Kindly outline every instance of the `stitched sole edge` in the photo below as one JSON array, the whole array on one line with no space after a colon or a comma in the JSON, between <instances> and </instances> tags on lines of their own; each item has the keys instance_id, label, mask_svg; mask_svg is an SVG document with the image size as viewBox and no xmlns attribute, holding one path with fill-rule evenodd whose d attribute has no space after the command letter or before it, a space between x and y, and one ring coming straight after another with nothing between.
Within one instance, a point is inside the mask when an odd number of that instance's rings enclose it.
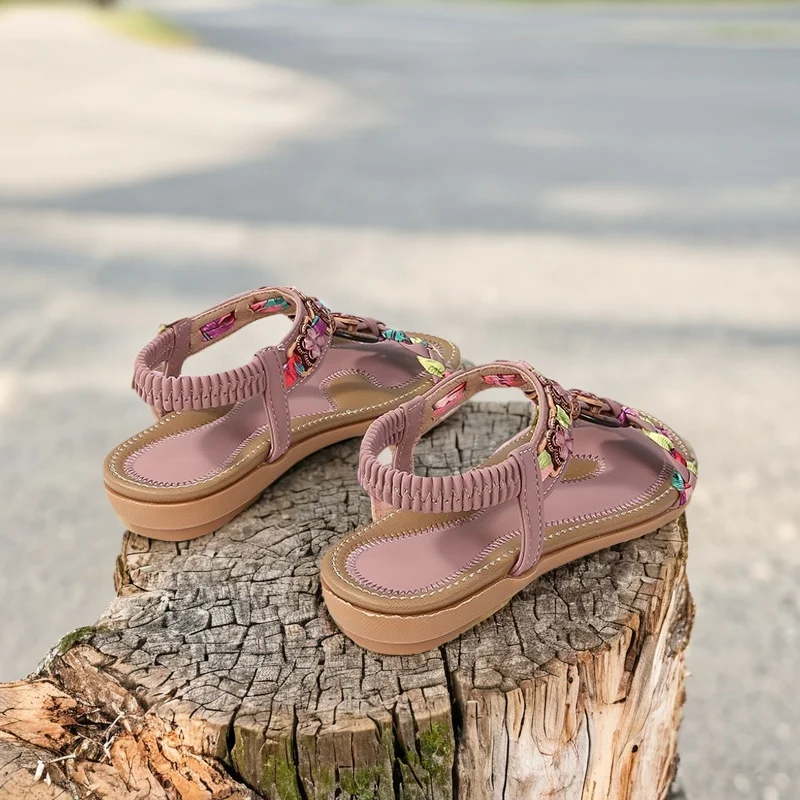
<instances>
[{"instance_id":1,"label":"stitched sole edge","mask_svg":"<svg viewBox=\"0 0 800 800\"><path fill-rule=\"evenodd\" d=\"M418 614L385 614L366 610L337 596L321 578L322 593L331 616L344 634L358 645L377 653L392 655L418 654L442 645L491 616L505 606L511 598L538 577L563 565L605 548L641 537L677 519L684 513L684 506L632 526L580 541L543 555L535 567L521 576L505 576L454 605Z\"/></svg>"},{"instance_id":2,"label":"stitched sole edge","mask_svg":"<svg viewBox=\"0 0 800 800\"><path fill-rule=\"evenodd\" d=\"M167 541L186 541L216 531L257 500L265 489L305 457L323 448L342 441L363 436L373 419L332 429L304 439L274 462L260 465L229 486L201 498L173 503L155 503L128 498L105 486L111 504L125 526L131 531L149 538Z\"/></svg>"}]
</instances>

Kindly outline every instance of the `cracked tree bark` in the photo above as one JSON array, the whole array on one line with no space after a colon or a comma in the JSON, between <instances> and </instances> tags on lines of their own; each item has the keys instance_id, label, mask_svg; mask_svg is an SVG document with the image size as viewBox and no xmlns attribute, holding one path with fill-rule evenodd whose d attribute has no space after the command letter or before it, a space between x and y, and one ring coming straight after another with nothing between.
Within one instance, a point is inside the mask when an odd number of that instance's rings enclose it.
<instances>
[{"instance_id":1,"label":"cracked tree bark","mask_svg":"<svg viewBox=\"0 0 800 800\"><path fill-rule=\"evenodd\" d=\"M348 442L314 455L267 491L258 503L217 534L177 545L125 535L115 575L117 597L97 624L66 635L29 680L0 686L0 798L226 798L402 800L484 799L653 800L668 797L676 762L676 740L684 694L684 654L694 613L685 572L687 533L683 519L641 539L585 558L538 580L496 616L443 648L415 657L382 657L360 650L337 631L321 603L316 564L331 541L369 518L369 500L355 482L358 442ZM418 448L419 470L439 474L469 467L524 425L526 405L473 404L431 434Z\"/></svg>"}]
</instances>

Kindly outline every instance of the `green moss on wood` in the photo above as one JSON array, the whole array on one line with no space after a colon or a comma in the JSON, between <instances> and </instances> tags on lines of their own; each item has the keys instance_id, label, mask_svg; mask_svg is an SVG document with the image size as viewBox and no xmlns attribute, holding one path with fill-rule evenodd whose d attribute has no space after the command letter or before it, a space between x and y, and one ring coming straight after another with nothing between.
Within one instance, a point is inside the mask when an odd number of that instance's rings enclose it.
<instances>
[{"instance_id":1,"label":"green moss on wood","mask_svg":"<svg viewBox=\"0 0 800 800\"><path fill-rule=\"evenodd\" d=\"M402 796L403 800L430 800L431 795L426 786L424 787L420 786L417 776L413 768L404 762L400 762L398 766L400 773L400 778L402 785ZM452 792L450 794L446 796L452 796Z\"/></svg>"},{"instance_id":2,"label":"green moss on wood","mask_svg":"<svg viewBox=\"0 0 800 800\"><path fill-rule=\"evenodd\" d=\"M296 768L292 758L292 747L290 741L279 741L265 740L263 731L254 727L234 725L234 743L230 753L230 761L233 768L247 785L269 800L301 800Z\"/></svg>"},{"instance_id":3,"label":"green moss on wood","mask_svg":"<svg viewBox=\"0 0 800 800\"><path fill-rule=\"evenodd\" d=\"M418 744L420 765L429 775L433 785L441 789L449 787L452 774L453 753L454 749L452 732L448 726L439 721L434 721L429 728L418 732Z\"/></svg>"},{"instance_id":4,"label":"green moss on wood","mask_svg":"<svg viewBox=\"0 0 800 800\"><path fill-rule=\"evenodd\" d=\"M82 626L64 635L54 648L55 655L62 656L73 647L79 644L89 643L95 634L102 632L106 629L101 626Z\"/></svg>"},{"instance_id":5,"label":"green moss on wood","mask_svg":"<svg viewBox=\"0 0 800 800\"><path fill-rule=\"evenodd\" d=\"M383 765L376 765L351 772L343 773L340 777L340 787L344 797L350 800L381 800L385 797L393 796L392 778Z\"/></svg>"},{"instance_id":6,"label":"green moss on wood","mask_svg":"<svg viewBox=\"0 0 800 800\"><path fill-rule=\"evenodd\" d=\"M263 788L269 791L268 786L273 785L275 800L302 800L297 782L297 773L294 764L286 758L275 755L271 755L265 760L263 776Z\"/></svg>"},{"instance_id":7,"label":"green moss on wood","mask_svg":"<svg viewBox=\"0 0 800 800\"><path fill-rule=\"evenodd\" d=\"M318 800L318 798L326 798L332 796L336 789L336 779L333 770L321 768L315 779L315 785L314 794L312 800Z\"/></svg>"}]
</instances>

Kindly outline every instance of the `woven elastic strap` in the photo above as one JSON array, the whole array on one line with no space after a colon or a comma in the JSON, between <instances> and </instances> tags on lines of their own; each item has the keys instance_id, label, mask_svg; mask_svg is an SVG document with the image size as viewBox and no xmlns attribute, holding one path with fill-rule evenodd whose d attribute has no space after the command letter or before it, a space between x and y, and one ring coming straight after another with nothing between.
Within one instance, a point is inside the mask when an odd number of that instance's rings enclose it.
<instances>
[{"instance_id":1,"label":"woven elastic strap","mask_svg":"<svg viewBox=\"0 0 800 800\"><path fill-rule=\"evenodd\" d=\"M408 408L400 407L384 415L370 427L362 443L358 479L373 498L396 509L426 512L470 511L501 503L520 494L521 479L518 467L514 461L508 460L496 465L475 469L461 475L436 477L419 476L395 466L378 463L376 455L388 447L407 448L408 442L413 435L406 426ZM423 403L422 398L417 398L417 403Z\"/></svg>"},{"instance_id":2,"label":"woven elastic strap","mask_svg":"<svg viewBox=\"0 0 800 800\"><path fill-rule=\"evenodd\" d=\"M258 354L244 366L216 374L201 376L180 376L180 370L185 360L250 323L265 316L280 313L294 317L293 328L276 349L284 352L298 339L304 320L315 310L309 308L310 301L292 288L266 288L237 296L195 317L183 319L162 328L161 332L137 356L134 366L133 387L144 401L151 405L159 415L172 411L212 409L230 405L264 393L267 387L267 377L263 359Z\"/></svg>"}]
</instances>

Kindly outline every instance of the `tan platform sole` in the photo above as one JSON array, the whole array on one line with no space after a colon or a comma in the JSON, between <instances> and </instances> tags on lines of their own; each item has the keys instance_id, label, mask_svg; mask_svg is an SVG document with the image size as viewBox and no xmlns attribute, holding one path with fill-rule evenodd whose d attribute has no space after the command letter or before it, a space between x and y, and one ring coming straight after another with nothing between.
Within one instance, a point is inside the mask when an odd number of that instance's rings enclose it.
<instances>
[{"instance_id":1,"label":"tan platform sole","mask_svg":"<svg viewBox=\"0 0 800 800\"><path fill-rule=\"evenodd\" d=\"M507 576L454 605L434 611L417 614L399 615L378 613L366 610L340 598L322 581L322 592L330 614L341 630L355 643L373 652L392 655L415 654L425 652L449 641L491 616L506 605L513 596L538 577L558 567L599 550L643 536L676 519L684 512L679 508L625 529L584 540L543 555L536 566L526 573L517 577Z\"/></svg>"},{"instance_id":2,"label":"tan platform sole","mask_svg":"<svg viewBox=\"0 0 800 800\"><path fill-rule=\"evenodd\" d=\"M168 541L185 541L216 531L257 500L265 489L306 456L327 446L349 439L363 436L373 419L353 423L307 437L293 446L278 460L255 468L231 485L204 497L186 501L169 503L149 502L128 498L105 486L108 497L117 514L130 531L150 538Z\"/></svg>"}]
</instances>

